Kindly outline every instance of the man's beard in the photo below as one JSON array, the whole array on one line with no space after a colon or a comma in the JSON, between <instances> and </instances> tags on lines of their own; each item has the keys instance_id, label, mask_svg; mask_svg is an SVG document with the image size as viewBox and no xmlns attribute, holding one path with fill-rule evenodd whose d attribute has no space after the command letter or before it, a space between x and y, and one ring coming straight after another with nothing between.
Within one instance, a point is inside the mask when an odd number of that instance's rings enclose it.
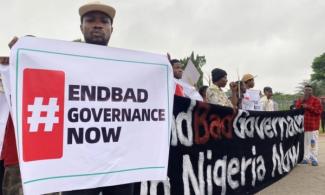
<instances>
[{"instance_id":1,"label":"man's beard","mask_svg":"<svg viewBox=\"0 0 325 195\"><path fill-rule=\"evenodd\" d=\"M87 43L99 45L107 46L109 41L109 37L108 39L102 38L87 38L85 37L86 44Z\"/></svg>"}]
</instances>

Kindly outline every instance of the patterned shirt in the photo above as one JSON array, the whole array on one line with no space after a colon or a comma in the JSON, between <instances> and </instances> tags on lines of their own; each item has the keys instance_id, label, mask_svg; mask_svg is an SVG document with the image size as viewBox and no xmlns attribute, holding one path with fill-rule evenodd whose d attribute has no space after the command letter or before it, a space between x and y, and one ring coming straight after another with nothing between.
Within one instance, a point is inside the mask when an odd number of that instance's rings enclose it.
<instances>
[{"instance_id":1,"label":"patterned shirt","mask_svg":"<svg viewBox=\"0 0 325 195\"><path fill-rule=\"evenodd\" d=\"M226 94L218 86L214 85L213 85L208 88L206 93L207 97L207 99L208 103L221 105L222 106L232 107L233 109L233 106L231 102L228 98Z\"/></svg>"},{"instance_id":2,"label":"patterned shirt","mask_svg":"<svg viewBox=\"0 0 325 195\"><path fill-rule=\"evenodd\" d=\"M302 108L302 104L304 104L308 106L305 108L304 117L304 127L305 131L314 131L319 129L320 125L320 119L322 110L322 106L320 101L317 97L313 96L312 96L307 99L302 101L300 100L297 101L296 106L298 108Z\"/></svg>"}]
</instances>

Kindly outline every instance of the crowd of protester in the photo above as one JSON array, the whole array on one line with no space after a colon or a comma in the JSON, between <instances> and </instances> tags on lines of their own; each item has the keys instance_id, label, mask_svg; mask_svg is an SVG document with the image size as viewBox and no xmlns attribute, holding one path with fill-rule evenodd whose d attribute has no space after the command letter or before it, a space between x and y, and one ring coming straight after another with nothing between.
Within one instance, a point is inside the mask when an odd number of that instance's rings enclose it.
<instances>
[{"instance_id":1,"label":"crowd of protester","mask_svg":"<svg viewBox=\"0 0 325 195\"><path fill-rule=\"evenodd\" d=\"M212 84L209 86L201 86L198 90L193 86L182 81L183 65L178 59L170 59L171 64L175 80L175 95L191 98L213 104L230 107L234 109L241 109L259 111L278 111L277 103L272 98L273 92L271 87L267 86L263 89L263 97L259 90L254 89L255 83L255 77L251 74L244 74L241 80L229 82L230 94L228 97L224 89L228 84L227 73L224 69L216 68L211 71ZM113 29L112 25L115 14L115 9L108 5L94 3L85 5L80 7L79 12L81 20L81 30L84 36L84 42L99 45L108 45L109 40ZM322 113L322 127L324 128L325 115L320 100L312 95L312 86L305 86L305 94L301 99L297 100L292 108L301 108L305 109L305 152L303 164L311 163L314 167L318 165L317 157L318 149L318 131L321 113ZM9 195L23 195L22 186L13 124L10 116L6 128L3 147L1 156L0 177L2 184L2 190L0 190L0 194ZM133 184L115 186L66 192L60 193L64 195L98 195L99 193L113 195L133 195ZM0 60L0 64L9 64L9 58L5 57ZM14 38L9 45L11 47L17 42L18 38ZM3 93L2 85L0 85L0 93ZM324 106L325 100L322 101Z\"/></svg>"},{"instance_id":2,"label":"crowd of protester","mask_svg":"<svg viewBox=\"0 0 325 195\"><path fill-rule=\"evenodd\" d=\"M272 88L268 86L264 87L263 91L264 95L262 96L259 90L254 89L255 83L254 76L251 74L245 74L240 81L234 81L229 84L231 94L228 97L224 90L228 82L227 73L224 69L216 68L211 71L212 84L209 86L204 86L199 89L199 93L202 97L202 101L209 103L233 108L234 110L239 109L255 111L278 111L278 103L272 99L273 93ZM324 108L325 100L319 101L321 100L313 95L313 89L311 85L306 85L304 88L304 95L299 99L295 101L293 106L289 109L304 109L304 157L301 164L310 164L313 166L318 166L318 137L320 124L320 120L324 132ZM179 62L176 67L171 61L173 67L174 75L176 81L182 78L182 73ZM182 86L177 86L176 88L175 95L179 95L191 98L184 93L180 93L176 90L182 90Z\"/></svg>"},{"instance_id":3,"label":"crowd of protester","mask_svg":"<svg viewBox=\"0 0 325 195\"><path fill-rule=\"evenodd\" d=\"M278 111L278 103L272 99L273 91L271 87L267 86L263 88L264 95L261 94L260 90L254 89L255 83L255 77L251 74L247 74L243 75L242 79L237 81L233 81L229 83L230 91L230 95L229 97L224 89L227 85L228 81L227 77L227 73L225 70L218 68L213 69L211 72L212 84L209 86L205 85L197 89L200 96L200 98L193 98L185 92L182 79L183 69L184 65L177 59L173 59L169 61L172 65L175 82L175 95L180 96L187 97L192 99L196 99L202 101L213 104L230 107L234 109L240 109L260 111ZM191 87L196 90L194 86Z\"/></svg>"}]
</instances>

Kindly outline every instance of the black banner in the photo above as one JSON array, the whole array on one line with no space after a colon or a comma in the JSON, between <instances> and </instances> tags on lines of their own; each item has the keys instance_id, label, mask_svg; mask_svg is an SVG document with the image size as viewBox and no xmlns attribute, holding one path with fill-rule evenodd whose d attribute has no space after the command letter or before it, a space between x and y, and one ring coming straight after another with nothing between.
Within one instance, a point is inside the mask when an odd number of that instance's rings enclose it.
<instances>
[{"instance_id":1,"label":"black banner","mask_svg":"<svg viewBox=\"0 0 325 195\"><path fill-rule=\"evenodd\" d=\"M169 180L161 182L142 182L140 195L182 195L243 194L252 194L257 192L285 176L303 157L303 111L301 110L270 112L250 111L245 111L241 110L235 113L229 108L198 102L185 98L175 96L174 105L174 116L173 120L169 161L168 174Z\"/></svg>"}]
</instances>

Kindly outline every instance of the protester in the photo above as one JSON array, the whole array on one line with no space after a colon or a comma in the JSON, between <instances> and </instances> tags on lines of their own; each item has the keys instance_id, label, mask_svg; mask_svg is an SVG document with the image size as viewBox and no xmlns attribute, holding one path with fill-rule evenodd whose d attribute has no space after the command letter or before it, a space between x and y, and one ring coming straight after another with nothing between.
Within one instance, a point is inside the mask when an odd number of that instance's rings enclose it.
<instances>
[{"instance_id":1,"label":"protester","mask_svg":"<svg viewBox=\"0 0 325 195\"><path fill-rule=\"evenodd\" d=\"M251 89L254 88L255 84L255 80L254 79L255 77L251 74L244 74L242 78L242 80L245 84L247 89Z\"/></svg>"},{"instance_id":2,"label":"protester","mask_svg":"<svg viewBox=\"0 0 325 195\"><path fill-rule=\"evenodd\" d=\"M92 44L107 46L110 39L111 34L113 31L113 26L112 26L116 11L113 7L98 2L90 3L84 5L79 8L79 13L81 20L80 29L84 37L85 43ZM99 195L100 193L103 195L133 195L134 188L134 184L126 184L120 185L107 187L103 187L92 189L79 190L67 192L62 192L62 195ZM18 178L7 177L9 182L6 183L11 184L11 188L16 184L20 186L13 191L3 193L9 195L13 194L18 195L22 194L21 187L21 181L18 163L17 155L17 151L15 143L14 131L12 126L12 137L10 146L12 152L9 156L14 156L15 153L14 163L16 172L12 171ZM18 38L15 37L9 44L10 48L17 42ZM7 166L5 172L4 184L5 185ZM6 165L6 159L5 162ZM12 183L15 182L15 184Z\"/></svg>"},{"instance_id":3,"label":"protester","mask_svg":"<svg viewBox=\"0 0 325 195\"><path fill-rule=\"evenodd\" d=\"M225 106L233 108L237 108L237 104L238 100L236 96L236 95L232 95L232 99L230 101L224 91L221 89L224 88L227 84L228 80L227 79L227 75L226 71L223 70L218 68L214 68L211 73L213 84L207 90L206 94L208 103L222 105L220 106ZM230 87L233 94L235 94L236 90L235 85L232 84Z\"/></svg>"},{"instance_id":4,"label":"protester","mask_svg":"<svg viewBox=\"0 0 325 195\"><path fill-rule=\"evenodd\" d=\"M174 83L176 83L175 90L175 95L185 97L185 95L184 90L182 85L177 82L177 80L181 79L182 78L183 70L183 66L180 61L176 59L172 59L171 61L170 59L171 66L172 64L174 78L176 82Z\"/></svg>"},{"instance_id":5,"label":"protester","mask_svg":"<svg viewBox=\"0 0 325 195\"><path fill-rule=\"evenodd\" d=\"M307 164L311 162L312 166L318 166L318 162L317 158L318 154L318 132L320 125L320 118L322 110L322 106L320 101L317 97L313 96L313 89L311 85L306 85L304 88L304 96L296 102L296 107L299 108L304 108L304 132L305 130L304 137L304 158L302 162L300 163L305 164Z\"/></svg>"},{"instance_id":6,"label":"protester","mask_svg":"<svg viewBox=\"0 0 325 195\"><path fill-rule=\"evenodd\" d=\"M171 65L172 63L174 77L175 85L176 83L175 95L180 96L187 97L191 99L194 99L199 101L203 101L202 97L201 96L197 90L193 85L186 82L187 81L182 80L183 72L183 68L184 66L179 60L170 58L170 54L168 52L167 56L170 61Z\"/></svg>"},{"instance_id":7,"label":"protester","mask_svg":"<svg viewBox=\"0 0 325 195\"><path fill-rule=\"evenodd\" d=\"M170 61L173 69L173 74L175 79L180 79L182 78L183 70L183 65L180 61L176 59L173 59Z\"/></svg>"},{"instance_id":8,"label":"protester","mask_svg":"<svg viewBox=\"0 0 325 195\"><path fill-rule=\"evenodd\" d=\"M253 87L255 86L255 82L254 78L256 78L251 74L244 74L242 78L242 80L245 84L247 89L243 99L242 102L242 109L247 110L261 110L261 107L259 102L260 100L260 91L258 90L254 90Z\"/></svg>"},{"instance_id":9,"label":"protester","mask_svg":"<svg viewBox=\"0 0 325 195\"><path fill-rule=\"evenodd\" d=\"M264 96L260 99L261 110L264 111L275 111L277 110L277 106L276 102L272 99L273 94L272 89L271 87L264 87L263 92L264 92Z\"/></svg>"},{"instance_id":10,"label":"protester","mask_svg":"<svg viewBox=\"0 0 325 195\"><path fill-rule=\"evenodd\" d=\"M81 23L80 27L81 31L84 36L84 39L86 43L101 45L107 46L112 32L113 32L113 26L112 26L116 11L115 8L111 7L111 6L95 2L96 3L91 3L84 5L79 8L79 14L81 18ZM126 184L124 185L112 186L108 187L104 187L93 189L80 190L68 192L63 192L62 195L97 195L101 193L104 195L133 195L134 188L133 184Z\"/></svg>"},{"instance_id":11,"label":"protester","mask_svg":"<svg viewBox=\"0 0 325 195\"><path fill-rule=\"evenodd\" d=\"M203 98L203 102L208 102L207 99L206 90L207 92L208 86L205 85L199 88L199 93L202 97Z\"/></svg>"}]
</instances>

